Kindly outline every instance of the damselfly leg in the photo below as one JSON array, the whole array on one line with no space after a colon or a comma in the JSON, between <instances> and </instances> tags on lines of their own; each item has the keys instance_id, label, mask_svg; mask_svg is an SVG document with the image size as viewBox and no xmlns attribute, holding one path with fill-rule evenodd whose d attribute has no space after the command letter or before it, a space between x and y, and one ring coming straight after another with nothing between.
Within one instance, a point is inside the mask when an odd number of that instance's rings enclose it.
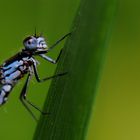
<instances>
[{"instance_id":1,"label":"damselfly leg","mask_svg":"<svg viewBox=\"0 0 140 140\"><path fill-rule=\"evenodd\" d=\"M31 74L29 74L27 78L23 88L20 95L20 99L25 108L27 109L33 118L37 121L37 119L33 112L31 110L26 103L27 103L33 107L37 110L43 115L45 115L49 114L49 113L41 111L38 107L28 100L26 96L27 94L27 90L31 76Z\"/></svg>"},{"instance_id":2,"label":"damselfly leg","mask_svg":"<svg viewBox=\"0 0 140 140\"><path fill-rule=\"evenodd\" d=\"M62 48L57 58L55 59L57 60L54 60L48 56L47 56L44 54L39 54L40 57L54 64L56 64L60 58L60 57L62 53Z\"/></svg>"},{"instance_id":3,"label":"damselfly leg","mask_svg":"<svg viewBox=\"0 0 140 140\"><path fill-rule=\"evenodd\" d=\"M33 112L32 112L28 106L25 102L26 102L26 97L27 87L28 87L31 76L32 75L28 74L26 81L22 89L20 96L20 100L24 106L34 119L35 120L37 121L37 119Z\"/></svg>"},{"instance_id":4,"label":"damselfly leg","mask_svg":"<svg viewBox=\"0 0 140 140\"><path fill-rule=\"evenodd\" d=\"M41 79L40 78L37 70L36 65L33 65L34 72L37 82L44 82L44 81L52 79L58 77L62 76L67 74L67 72L61 73L48 77Z\"/></svg>"},{"instance_id":5,"label":"damselfly leg","mask_svg":"<svg viewBox=\"0 0 140 140\"><path fill-rule=\"evenodd\" d=\"M50 47L49 48L49 52L51 50L56 46L67 37L72 34L70 33L69 33L65 35L58 40Z\"/></svg>"},{"instance_id":6,"label":"damselfly leg","mask_svg":"<svg viewBox=\"0 0 140 140\"><path fill-rule=\"evenodd\" d=\"M20 99L25 108L27 109L33 118L37 121L37 119L33 112L31 110L26 103L27 103L37 110L43 115L45 115L49 114L49 113L41 111L41 109L40 109L30 101L28 100L26 94L27 96L27 90L31 76L31 74L29 74L24 85L20 95ZM66 74L68 73L64 73L58 74L48 77L41 79L40 78L38 74L38 73L37 69L35 65L33 65L34 73L37 81L40 82L44 82L44 81L52 79L57 77L62 76Z\"/></svg>"}]
</instances>

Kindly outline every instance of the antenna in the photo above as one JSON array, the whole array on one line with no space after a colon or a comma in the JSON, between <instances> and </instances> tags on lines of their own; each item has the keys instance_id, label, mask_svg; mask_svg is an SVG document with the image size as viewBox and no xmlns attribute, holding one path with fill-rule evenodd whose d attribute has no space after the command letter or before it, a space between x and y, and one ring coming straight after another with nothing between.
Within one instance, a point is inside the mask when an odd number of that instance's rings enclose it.
<instances>
[{"instance_id":1,"label":"antenna","mask_svg":"<svg viewBox=\"0 0 140 140\"><path fill-rule=\"evenodd\" d=\"M36 27L35 26L35 31L34 36L37 37L36 31Z\"/></svg>"}]
</instances>

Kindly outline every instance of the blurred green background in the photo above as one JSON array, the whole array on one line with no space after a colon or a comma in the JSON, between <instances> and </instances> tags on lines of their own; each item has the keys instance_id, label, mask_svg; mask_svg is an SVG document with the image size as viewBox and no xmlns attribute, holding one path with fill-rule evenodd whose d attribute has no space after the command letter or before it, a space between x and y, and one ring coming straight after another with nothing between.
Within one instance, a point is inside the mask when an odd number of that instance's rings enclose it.
<instances>
[{"instance_id":1,"label":"blurred green background","mask_svg":"<svg viewBox=\"0 0 140 140\"><path fill-rule=\"evenodd\" d=\"M118 5L117 10L116 17L113 28L110 42L107 54L106 53L105 60L104 68L102 71L102 75L98 91L96 100L93 109L93 113L90 125L88 136L88 140L140 140L140 63L139 65L140 57L140 1L136 0L125 0L121 1L118 1Z\"/></svg>"},{"instance_id":2,"label":"blurred green background","mask_svg":"<svg viewBox=\"0 0 140 140\"><path fill-rule=\"evenodd\" d=\"M140 10L140 1L136 0L121 1L118 1L118 8L116 14L109 47L106 55L100 83L96 100L94 104L92 118L91 116L90 126L87 139L90 140L139 140L140 136L139 132L140 128L140 95L139 90L140 76L139 72L140 70L139 61L140 57L139 53L140 51L139 47L140 41L139 37L140 35L140 20L139 16ZM1 45L0 58L1 62L18 52L22 47L22 40L27 36L33 34L36 26L38 33L42 32L47 39L49 45L53 44L58 38L67 33L68 33L75 15L80 0L58 0L60 1L52 0L26 0L22 1L15 0L11 1L1 1L0 6L0 41ZM0 108L0 130L1 140L17 139L24 140L31 140L33 137L35 129L37 124L23 107L18 98L25 80L25 77L14 89L9 98L9 102ZM50 82L41 84L37 84L34 77L29 90L29 99L42 108ZM56 66L53 66L38 58L41 63L39 66L39 70L41 77L48 75L53 75ZM49 54L55 59L60 49L63 45L63 43ZM39 117L39 113L35 112L38 117Z\"/></svg>"}]
</instances>

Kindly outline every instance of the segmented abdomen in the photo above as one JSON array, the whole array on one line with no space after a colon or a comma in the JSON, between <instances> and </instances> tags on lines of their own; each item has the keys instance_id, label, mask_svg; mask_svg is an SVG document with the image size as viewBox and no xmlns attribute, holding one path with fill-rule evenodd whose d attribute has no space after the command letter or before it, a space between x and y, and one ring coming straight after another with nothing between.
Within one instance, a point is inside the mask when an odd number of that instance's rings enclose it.
<instances>
[{"instance_id":1,"label":"segmented abdomen","mask_svg":"<svg viewBox=\"0 0 140 140\"><path fill-rule=\"evenodd\" d=\"M5 85L1 85L0 94L0 105L5 103L7 100L7 98L9 94L13 87L11 84L3 84Z\"/></svg>"},{"instance_id":2,"label":"segmented abdomen","mask_svg":"<svg viewBox=\"0 0 140 140\"><path fill-rule=\"evenodd\" d=\"M27 61L24 57L23 59L14 61L12 63L8 64L3 64L0 68L0 86L1 84L0 89L0 105L5 103L9 94L19 79L21 79L29 70L30 65L31 65L29 61Z\"/></svg>"}]
</instances>

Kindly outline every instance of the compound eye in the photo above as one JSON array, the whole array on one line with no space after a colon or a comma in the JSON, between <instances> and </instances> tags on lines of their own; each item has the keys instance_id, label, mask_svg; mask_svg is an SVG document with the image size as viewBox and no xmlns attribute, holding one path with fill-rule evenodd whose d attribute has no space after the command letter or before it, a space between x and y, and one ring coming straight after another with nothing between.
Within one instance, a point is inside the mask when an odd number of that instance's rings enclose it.
<instances>
[{"instance_id":1,"label":"compound eye","mask_svg":"<svg viewBox=\"0 0 140 140\"><path fill-rule=\"evenodd\" d=\"M30 40L26 42L29 43L27 44L31 45L32 41Z\"/></svg>"}]
</instances>

